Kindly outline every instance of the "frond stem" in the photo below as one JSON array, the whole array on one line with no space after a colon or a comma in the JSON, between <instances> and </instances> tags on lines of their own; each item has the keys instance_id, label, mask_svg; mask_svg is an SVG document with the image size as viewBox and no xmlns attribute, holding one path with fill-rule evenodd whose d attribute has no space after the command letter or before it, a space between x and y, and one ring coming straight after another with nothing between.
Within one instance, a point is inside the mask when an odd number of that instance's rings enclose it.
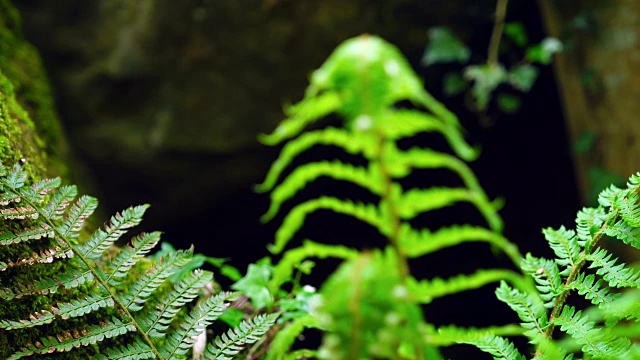
<instances>
[{"instance_id":1,"label":"frond stem","mask_svg":"<svg viewBox=\"0 0 640 360\"><path fill-rule=\"evenodd\" d=\"M494 25L491 36L488 51L487 64L492 65L498 65L498 59L499 47L503 31L506 13L508 2L508 0L498 0L497 3L495 12Z\"/></svg>"}]
</instances>

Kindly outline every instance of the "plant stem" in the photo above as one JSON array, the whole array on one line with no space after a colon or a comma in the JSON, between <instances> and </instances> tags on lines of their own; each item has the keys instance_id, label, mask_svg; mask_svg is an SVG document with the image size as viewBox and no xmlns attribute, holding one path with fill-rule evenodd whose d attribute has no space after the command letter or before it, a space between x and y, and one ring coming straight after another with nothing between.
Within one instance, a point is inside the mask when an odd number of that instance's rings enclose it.
<instances>
[{"instance_id":1,"label":"plant stem","mask_svg":"<svg viewBox=\"0 0 640 360\"><path fill-rule=\"evenodd\" d=\"M491 36L489 47L488 49L487 64L492 65L498 65L498 59L499 47L503 31L504 26L504 22L508 3L508 0L498 0L497 3L494 18L494 25Z\"/></svg>"}]
</instances>

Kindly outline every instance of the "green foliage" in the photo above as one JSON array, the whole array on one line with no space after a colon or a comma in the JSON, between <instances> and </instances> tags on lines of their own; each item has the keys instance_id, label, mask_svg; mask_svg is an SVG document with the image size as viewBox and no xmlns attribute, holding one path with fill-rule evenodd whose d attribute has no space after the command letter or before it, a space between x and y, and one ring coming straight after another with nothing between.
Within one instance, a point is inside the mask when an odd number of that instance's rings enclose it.
<instances>
[{"instance_id":1,"label":"green foliage","mask_svg":"<svg viewBox=\"0 0 640 360\"><path fill-rule=\"evenodd\" d=\"M18 163L10 170L0 164L0 216L4 224L11 224L11 230L0 235L0 308L2 312L0 330L13 338L10 349L4 349L7 359L15 360L39 354L56 354L65 359L68 351L71 357L80 348L99 359L184 359L208 325L217 320L238 294L223 292L200 301L191 311L184 307L200 296L200 290L213 280L210 272L196 270L185 273L173 283L167 280L193 260L192 250L168 252L156 261L146 256L160 240L160 232L144 233L134 237L126 247L112 252L113 244L132 228L140 223L148 205L132 207L117 214L102 228L82 238L85 221L97 207L97 199L84 195L75 200L77 192L74 186L60 186L60 179L43 180L27 187L27 172ZM243 322L207 346L203 359L230 359L263 336L274 323L278 314L260 316ZM57 266L54 275L27 282L31 273L50 266ZM53 305L36 309L31 313L16 312L27 304L39 304L42 297Z\"/></svg>"},{"instance_id":2,"label":"green foliage","mask_svg":"<svg viewBox=\"0 0 640 360\"><path fill-rule=\"evenodd\" d=\"M637 336L637 332L630 331L624 321L636 321L640 316L635 305L635 298L624 295L614 289L637 289L640 285L640 275L637 270L620 262L607 249L597 246L604 236L609 236L635 248L640 248L638 237L640 233L640 195L640 173L630 177L626 187L622 189L612 186L600 193L598 208L585 208L579 212L576 221L576 231L562 227L557 230L545 229L543 233L555 255L555 259L536 258L528 254L522 263L522 269L535 278L538 294L525 294L503 282L496 292L498 299L506 303L516 312L522 321L524 333L532 344L537 344L536 358L568 358L574 354L596 359L635 359L640 351L636 343L630 341L629 336ZM503 339L492 337L479 342L469 342L494 355L496 347L508 351ZM590 302L598 309L584 312L567 303L567 298L573 291ZM554 332L556 328L568 336L577 347L566 342L554 343ZM586 313L605 314L603 323L603 316L590 316ZM544 352L555 353L552 357Z\"/></svg>"},{"instance_id":3,"label":"green foliage","mask_svg":"<svg viewBox=\"0 0 640 360\"><path fill-rule=\"evenodd\" d=\"M285 109L288 116L270 135L261 136L261 140L268 145L284 144L281 151L258 190L270 191L271 205L262 220L273 220L309 184L322 177L355 185L378 197L377 203L344 199L327 194L298 203L285 213L270 250L283 255L270 274L265 270L258 279L255 268L235 287L258 296L260 287L273 296L274 305L283 309L289 298L300 292L299 274L308 272L309 268L302 265L310 258L333 257L346 260L323 286L317 296L304 297L308 303L298 302L297 312L274 339L269 359L292 358L300 353L286 351L305 327L322 328L325 332L322 345L317 351L318 358L335 359L377 358L404 359L421 359L439 357L437 348L467 337L472 330L452 327L444 338L424 319L421 306L443 297L482 287L503 280L524 291L533 288L533 283L521 274L505 269L482 269L472 274L460 274L447 279L418 279L411 275L408 261L449 247L468 242L484 242L503 252L517 265L522 257L517 248L501 235L502 221L497 212L501 202L491 202L464 161L478 157L478 151L466 143L458 119L423 89L421 82L397 49L377 37L362 36L343 43L311 77L311 82L302 101ZM389 241L386 248L363 252L343 246L306 241L299 247L291 247L292 242L310 216L323 209L355 219L374 228ZM420 215L462 203L472 205L484 219L486 225L454 224L433 231L427 228L415 228L411 222ZM399 183L416 169L445 169L460 177L461 187L403 188ZM339 160L323 160L293 166L296 160L309 149L319 145L329 145L363 158L366 163L358 166ZM424 133L432 133L443 137L456 155L425 148L401 149L399 141ZM323 127L319 120L334 113L342 120L341 126ZM427 57L430 62L443 58L437 52ZM413 103L414 108L396 107L399 102ZM444 42L450 34L434 32ZM292 291L284 290L287 282L291 282ZM263 285L267 276L272 276L267 287ZM313 123L314 130L303 131ZM442 44L443 49L456 44ZM477 329L475 335L487 330Z\"/></svg>"}]
</instances>

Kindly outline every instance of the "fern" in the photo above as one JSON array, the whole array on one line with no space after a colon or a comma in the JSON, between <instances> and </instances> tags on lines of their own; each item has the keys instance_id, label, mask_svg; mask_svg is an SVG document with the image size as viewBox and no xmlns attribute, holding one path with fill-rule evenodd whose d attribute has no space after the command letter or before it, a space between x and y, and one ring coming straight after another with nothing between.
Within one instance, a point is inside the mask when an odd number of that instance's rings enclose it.
<instances>
[{"instance_id":1,"label":"fern","mask_svg":"<svg viewBox=\"0 0 640 360\"><path fill-rule=\"evenodd\" d=\"M197 297L201 289L212 280L212 273L197 270L183 277L172 289L166 280L192 259L192 250L172 252L155 262L145 257L161 239L158 232L139 234L113 256L107 256L114 243L141 221L148 205L129 208L113 216L107 224L84 239L80 235L84 230L85 221L97 207L97 199L83 195L74 202L77 192L74 186L60 186L60 179L47 179L26 187L26 173L19 164L9 170L0 164L0 216L10 230L0 235L0 297L6 305L24 307L28 302L54 304L32 313L10 313L11 318L0 320L0 331L16 332L16 337L25 340L7 359L15 360L30 356L74 352L76 348L85 348L85 354L93 354L98 359L184 359L199 335L220 316L238 294L224 292L206 299L189 312L183 308ZM272 314L251 319L209 344L203 359L226 359L244 349L244 345L259 340L274 323L278 315ZM60 269L51 277L40 278L33 283L22 283L28 275L50 265Z\"/></svg>"},{"instance_id":2,"label":"fern","mask_svg":"<svg viewBox=\"0 0 640 360\"><path fill-rule=\"evenodd\" d=\"M586 358L609 359L636 359L640 350L627 336L631 334L635 336L638 332L630 332L620 320L636 320L640 318L640 314L635 307L636 300L629 304L627 296L612 289L636 289L640 287L640 272L618 261L606 248L598 247L603 236L610 236L633 247L638 247L637 236L640 232L638 217L640 213L640 174L631 176L625 189L620 189L612 186L601 193L599 197L600 207L579 210L576 220L576 231L561 228L557 230L547 229L542 232L556 256L554 260L534 257L528 254L522 263L522 269L534 277L538 293L536 297L528 296L504 283L496 292L498 299L508 304L523 321L524 334L536 347L535 359L556 358L571 358L573 354L584 354ZM571 292L576 292L594 305L599 310L581 311L566 303ZM554 333L557 327L579 346L568 346L569 342L554 343ZM503 346L500 340L490 339L490 346ZM482 349L492 353L485 343L475 343ZM536 298L541 299L547 309L538 307ZM605 314L605 318L590 316L586 313Z\"/></svg>"},{"instance_id":3,"label":"fern","mask_svg":"<svg viewBox=\"0 0 640 360\"><path fill-rule=\"evenodd\" d=\"M363 36L344 42L313 75L303 100L285 110L288 117L269 135L260 138L263 143L270 145L282 144L282 150L257 190L270 192L271 204L262 221L271 221L308 185L322 177L353 184L378 197L379 201L370 203L324 195L295 204L285 213L269 250L284 257L275 267L268 289L271 294L285 293L280 288L292 276L295 265L309 258L337 257L346 261L322 289L322 297L332 299L319 308L318 322L292 320L297 335L305 323L326 327L328 331L318 355L326 359L376 357L387 358L437 356L432 343L416 340L416 336L426 336L420 306L437 298L474 289L505 280L525 292L533 286L529 279L509 270L487 269L468 275L461 274L447 279L415 279L410 273L408 261L445 248L467 242L483 242L503 251L516 265L523 258L516 247L500 234L503 226L497 211L500 203L490 201L473 173L463 160L474 160L478 155L478 151L466 143L456 116L427 93L416 75L396 48L376 37ZM360 221L372 227L390 241L382 252L363 253L342 246L307 242L300 248L290 248L291 243L310 215L322 210L328 210ZM411 223L417 216L461 203L471 204L484 219L487 225L454 224L435 231L414 228ZM416 169L445 169L460 177L463 186L404 189L399 182ZM318 145L333 146L349 154L358 155L367 162L363 167L338 160L324 160L293 166L294 162L308 150ZM442 135L456 155L425 148L402 149L397 142L424 133ZM405 330L412 333L401 339L389 340L395 336L387 333L394 327L377 317L381 311L377 306L390 311L406 323ZM349 287L355 289L344 295L328 290L333 282L350 272L342 268L352 269ZM343 121L342 126L323 127L317 124L314 130L305 132L306 127L336 113ZM368 285L370 280L363 272L378 272L382 284ZM385 301L398 301L399 293L407 308L396 309ZM371 312L346 311L357 302ZM404 101L414 103L415 109L397 108L397 104ZM288 356L282 344L272 358ZM386 294L386 299L372 292L372 287L380 288L380 294ZM327 317L339 320L340 324L321 321ZM378 270L381 262L390 265L385 271ZM379 339L380 333L388 334L386 340ZM286 324L281 333L289 333ZM291 345L291 337L287 337L286 344ZM410 313L411 320L403 318ZM398 294L390 293L393 288Z\"/></svg>"}]
</instances>

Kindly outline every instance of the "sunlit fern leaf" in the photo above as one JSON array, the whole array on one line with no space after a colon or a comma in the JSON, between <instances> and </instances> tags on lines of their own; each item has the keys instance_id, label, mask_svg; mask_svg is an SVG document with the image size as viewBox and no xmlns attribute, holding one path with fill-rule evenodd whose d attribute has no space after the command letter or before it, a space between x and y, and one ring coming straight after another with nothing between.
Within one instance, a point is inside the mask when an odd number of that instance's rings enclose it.
<instances>
[{"instance_id":1,"label":"sunlit fern leaf","mask_svg":"<svg viewBox=\"0 0 640 360\"><path fill-rule=\"evenodd\" d=\"M606 285L604 281L596 278L593 274L586 275L582 272L570 286L574 289L578 290L579 294L584 296L588 300L589 300L595 305L602 309L609 309L613 307L613 302L621 295L618 293L612 293L610 288Z\"/></svg>"},{"instance_id":2,"label":"sunlit fern leaf","mask_svg":"<svg viewBox=\"0 0 640 360\"><path fill-rule=\"evenodd\" d=\"M531 339L532 343L537 343L544 334L547 324L547 311L542 302L530 294L511 287L503 281L500 286L496 290L496 297L501 301L507 304L510 308L514 310L522 321L521 326L526 330L525 334Z\"/></svg>"},{"instance_id":3,"label":"sunlit fern leaf","mask_svg":"<svg viewBox=\"0 0 640 360\"><path fill-rule=\"evenodd\" d=\"M543 233L552 250L555 252L557 258L555 260L558 265L564 268L561 272L561 275L568 276L571 269L579 260L580 254L582 250L578 242L578 239L574 230L568 230L561 226L557 231L551 228L543 229Z\"/></svg>"},{"instance_id":4,"label":"sunlit fern leaf","mask_svg":"<svg viewBox=\"0 0 640 360\"><path fill-rule=\"evenodd\" d=\"M614 226L605 228L603 231L606 235L619 239L625 243L632 246L636 248L640 248L640 228L630 225L625 221L621 220L616 222Z\"/></svg>"},{"instance_id":5,"label":"sunlit fern leaf","mask_svg":"<svg viewBox=\"0 0 640 360\"><path fill-rule=\"evenodd\" d=\"M28 201L37 204L41 204L44 200L46 195L53 190L57 188L61 185L61 178L54 178L52 179L45 179L38 182L28 187L21 189L21 195Z\"/></svg>"},{"instance_id":6,"label":"sunlit fern leaf","mask_svg":"<svg viewBox=\"0 0 640 360\"><path fill-rule=\"evenodd\" d=\"M323 117L337 110L341 102L339 95L334 92L328 91L316 97L310 98L306 98L298 104L291 106L287 109L287 115L290 117L279 125L272 134L259 136L259 140L263 143L269 145L275 145L287 139L298 135L306 126Z\"/></svg>"},{"instance_id":7,"label":"sunlit fern leaf","mask_svg":"<svg viewBox=\"0 0 640 360\"><path fill-rule=\"evenodd\" d=\"M22 168L19 164L15 164L10 172L9 171L4 180L5 184L6 191L11 191L13 194L17 190L21 188L25 183L27 178L27 174Z\"/></svg>"},{"instance_id":8,"label":"sunlit fern leaf","mask_svg":"<svg viewBox=\"0 0 640 360\"><path fill-rule=\"evenodd\" d=\"M523 332L522 328L514 324L508 324L510 325L496 326L492 326L484 328L462 327L454 325L447 325L436 328L430 325L427 331L428 335L428 342L434 346L449 346L455 344L462 343L463 340L470 339L474 339L491 334L498 336L521 336Z\"/></svg>"},{"instance_id":9,"label":"sunlit fern leaf","mask_svg":"<svg viewBox=\"0 0 640 360\"><path fill-rule=\"evenodd\" d=\"M167 334L166 341L158 350L164 359L178 359L188 352L198 335L204 331L206 326L218 318L229 305L228 301L232 300L238 295L234 293L222 293L210 297L198 305L186 316L180 320L180 326Z\"/></svg>"},{"instance_id":10,"label":"sunlit fern leaf","mask_svg":"<svg viewBox=\"0 0 640 360\"><path fill-rule=\"evenodd\" d=\"M287 166L291 165L294 158L315 145L327 145L336 146L352 154L361 154L367 157L373 157L376 145L372 138L366 137L358 137L354 138L349 132L344 130L331 127L306 133L288 142L283 148L278 157L273 163L267 174L263 183L256 186L256 190L262 192L271 190L275 185L278 179Z\"/></svg>"},{"instance_id":11,"label":"sunlit fern leaf","mask_svg":"<svg viewBox=\"0 0 640 360\"><path fill-rule=\"evenodd\" d=\"M403 223L400 228L399 239L399 244L408 257L415 258L435 252L445 248L468 242L486 242L504 251L516 265L519 265L522 257L517 247L503 236L485 228L469 225L454 225L441 228L434 232L427 229L422 229L418 230L414 229L407 223Z\"/></svg>"},{"instance_id":12,"label":"sunlit fern leaf","mask_svg":"<svg viewBox=\"0 0 640 360\"><path fill-rule=\"evenodd\" d=\"M599 196L598 197L598 203L604 207L610 207L613 203L615 200L614 198L623 190L614 185L610 185L609 187L600 192Z\"/></svg>"},{"instance_id":13,"label":"sunlit fern leaf","mask_svg":"<svg viewBox=\"0 0 640 360\"><path fill-rule=\"evenodd\" d=\"M43 338L39 341L24 348L7 359L8 360L15 360L35 354L47 354L55 352L66 352L80 346L85 346L101 342L106 339L122 335L130 331L135 331L135 326L129 323L124 323L120 320L114 317L110 322L105 322L98 325L93 325L81 330L75 330L72 332L65 332L52 337Z\"/></svg>"},{"instance_id":14,"label":"sunlit fern leaf","mask_svg":"<svg viewBox=\"0 0 640 360\"><path fill-rule=\"evenodd\" d=\"M583 352L600 359L623 359L630 348L630 343L629 339L622 337L617 337L604 329L596 327L594 322L590 321L583 315L581 311L577 311L571 306L564 306L561 313L558 317L554 318L552 322L560 326L562 331L564 331L571 335L582 347Z\"/></svg>"},{"instance_id":15,"label":"sunlit fern leaf","mask_svg":"<svg viewBox=\"0 0 640 360\"><path fill-rule=\"evenodd\" d=\"M502 337L489 334L480 336L462 341L464 343L474 345L481 350L490 354L497 360L526 360L526 357L519 353L512 342Z\"/></svg>"},{"instance_id":16,"label":"sunlit fern leaf","mask_svg":"<svg viewBox=\"0 0 640 360\"><path fill-rule=\"evenodd\" d=\"M535 257L528 253L522 263L522 269L533 276L536 282L536 288L539 290L541 298L545 301L545 306L549 308L553 307L557 298L562 292L567 291L564 286L556 261Z\"/></svg>"},{"instance_id":17,"label":"sunlit fern leaf","mask_svg":"<svg viewBox=\"0 0 640 360\"><path fill-rule=\"evenodd\" d=\"M640 226L640 207L638 203L639 197L637 193L633 192L629 192L626 196L617 196L614 201L613 208L618 210L621 216L627 224L631 226L636 227Z\"/></svg>"},{"instance_id":18,"label":"sunlit fern leaf","mask_svg":"<svg viewBox=\"0 0 640 360\"><path fill-rule=\"evenodd\" d=\"M173 290L161 295L159 299L150 306L143 314L139 314L136 318L142 325L143 330L148 333L150 337L157 338L162 337L176 315L183 306L197 297L201 289L205 287L213 278L212 273L204 271L197 271L188 275L175 285Z\"/></svg>"},{"instance_id":19,"label":"sunlit fern leaf","mask_svg":"<svg viewBox=\"0 0 640 360\"><path fill-rule=\"evenodd\" d=\"M127 292L121 296L121 300L126 307L133 311L138 311L142 309L143 305L155 290L157 290L169 276L170 276L191 260L192 249L185 251L178 251L170 254L162 258L150 269L133 283L129 287Z\"/></svg>"},{"instance_id":20,"label":"sunlit fern leaf","mask_svg":"<svg viewBox=\"0 0 640 360\"><path fill-rule=\"evenodd\" d=\"M494 283L506 280L514 284L518 287L525 287L523 280L520 275L509 270L495 269L482 269L468 275L464 274L457 275L446 279L439 278L435 278L428 280L422 280L418 281L412 278L407 279L407 287L409 292L415 300L423 304L429 304L434 300L445 296L475 289Z\"/></svg>"},{"instance_id":21,"label":"sunlit fern leaf","mask_svg":"<svg viewBox=\"0 0 640 360\"><path fill-rule=\"evenodd\" d=\"M140 223L145 212L149 205L141 205L139 206L131 207L113 216L108 224L106 224L104 230L100 229L94 232L88 240L78 248L85 257L92 259L96 259L100 257L104 251L108 249L112 245L129 229L136 226Z\"/></svg>"},{"instance_id":22,"label":"sunlit fern leaf","mask_svg":"<svg viewBox=\"0 0 640 360\"><path fill-rule=\"evenodd\" d=\"M275 360L288 359L287 354L288 351L294 343L296 339L300 336L305 329L312 328L316 329L319 328L318 319L314 316L310 314L305 315L294 319L292 321L284 325L283 328L278 331L272 340L269 350L266 354L266 360ZM290 359L298 359L297 357L293 357Z\"/></svg>"},{"instance_id":23,"label":"sunlit fern leaf","mask_svg":"<svg viewBox=\"0 0 640 360\"><path fill-rule=\"evenodd\" d=\"M125 345L113 348L108 348L105 352L105 354L100 354L96 355L93 359L98 360L136 360L151 359L155 358L155 354L151 351L150 347L143 342L139 338L132 343Z\"/></svg>"},{"instance_id":24,"label":"sunlit fern leaf","mask_svg":"<svg viewBox=\"0 0 640 360\"><path fill-rule=\"evenodd\" d=\"M104 280L113 286L119 285L124 277L128 274L129 270L160 241L161 232L153 232L151 233L143 233L133 238L130 243L119 251L115 257L106 264L109 271L105 271L105 275Z\"/></svg>"},{"instance_id":25,"label":"sunlit fern leaf","mask_svg":"<svg viewBox=\"0 0 640 360\"><path fill-rule=\"evenodd\" d=\"M612 287L636 287L640 285L639 279L640 275L637 271L626 267L621 263L617 263L617 259L610 253L601 248L586 257L591 261L588 268L595 268L597 274L602 276L608 283Z\"/></svg>"},{"instance_id":26,"label":"sunlit fern leaf","mask_svg":"<svg viewBox=\"0 0 640 360\"><path fill-rule=\"evenodd\" d=\"M383 181L376 173L372 172L365 168L355 166L337 161L329 162L326 161L322 162L310 163L298 167L279 185L270 193L271 201L270 206L267 212L260 220L267 221L273 218L279 210L281 205L287 200L291 198L308 184L316 179L324 176L337 180L342 180L354 183L376 195L381 195L384 186Z\"/></svg>"},{"instance_id":27,"label":"sunlit fern leaf","mask_svg":"<svg viewBox=\"0 0 640 360\"><path fill-rule=\"evenodd\" d=\"M282 258L275 267L269 284L269 288L272 293L276 292L284 282L291 278L294 268L308 258L318 258L322 259L331 257L345 260L355 258L359 253L355 250L344 246L336 245L329 245L313 242L308 240L303 242L303 246L296 248L287 250L284 254Z\"/></svg>"},{"instance_id":28,"label":"sunlit fern leaf","mask_svg":"<svg viewBox=\"0 0 640 360\"><path fill-rule=\"evenodd\" d=\"M213 343L209 343L205 350L204 359L226 360L230 360L241 351L245 349L247 344L252 344L257 342L272 326L280 314L260 314L248 321L244 321L237 327L228 331L215 339Z\"/></svg>"},{"instance_id":29,"label":"sunlit fern leaf","mask_svg":"<svg viewBox=\"0 0 640 360\"><path fill-rule=\"evenodd\" d=\"M299 229L301 228L307 216L316 211L323 209L330 210L337 213L348 215L363 221L375 227L383 234L388 231L380 216L376 207L371 204L356 203L327 196L323 196L316 199L310 200L296 206L288 213L279 229L276 233L276 240L269 250L275 253L280 253Z\"/></svg>"},{"instance_id":30,"label":"sunlit fern leaf","mask_svg":"<svg viewBox=\"0 0 640 360\"><path fill-rule=\"evenodd\" d=\"M599 230L602 225L606 220L606 216L603 208L599 207L600 208L584 208L577 213L576 224L576 232L579 240L578 241L579 246L583 248L592 241L593 237Z\"/></svg>"},{"instance_id":31,"label":"sunlit fern leaf","mask_svg":"<svg viewBox=\"0 0 640 360\"><path fill-rule=\"evenodd\" d=\"M381 121L385 123L381 130L386 138L393 140L397 140L406 137L414 136L421 133L434 131L442 133L445 126L441 120L429 114L419 111L402 109L404 110L389 110L381 116Z\"/></svg>"}]
</instances>

